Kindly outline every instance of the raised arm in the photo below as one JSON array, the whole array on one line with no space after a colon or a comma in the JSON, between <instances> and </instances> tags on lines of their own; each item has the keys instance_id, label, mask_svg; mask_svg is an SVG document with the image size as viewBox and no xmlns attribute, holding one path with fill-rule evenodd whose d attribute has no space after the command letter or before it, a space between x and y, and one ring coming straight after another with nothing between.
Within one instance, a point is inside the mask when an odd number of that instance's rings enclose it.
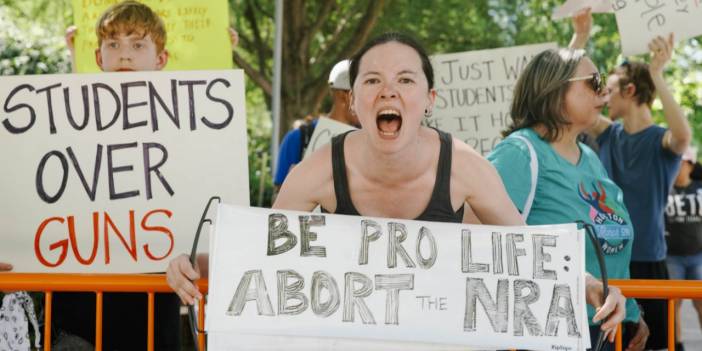
<instances>
[{"instance_id":1,"label":"raised arm","mask_svg":"<svg viewBox=\"0 0 702 351\"><path fill-rule=\"evenodd\" d=\"M593 20L590 8L586 8L580 10L573 15L572 20L572 24L574 32L568 47L572 49L584 49L589 39L591 29Z\"/></svg>"},{"instance_id":2,"label":"raised arm","mask_svg":"<svg viewBox=\"0 0 702 351\"><path fill-rule=\"evenodd\" d=\"M668 125L668 129L663 139L663 147L677 154L682 154L689 145L692 137L692 132L689 124L680 106L673 96L663 76L663 72L666 64L670 61L674 46L673 35L671 32L667 39L660 36L653 39L649 44L649 48L651 51L651 61L649 65L649 70L656 90L663 106L664 117Z\"/></svg>"},{"instance_id":3,"label":"raised arm","mask_svg":"<svg viewBox=\"0 0 702 351\"><path fill-rule=\"evenodd\" d=\"M66 45L69 51L71 64L71 72L76 73L75 52L75 35L77 28L75 25L71 25L66 29L65 34L65 39Z\"/></svg>"},{"instance_id":4,"label":"raised arm","mask_svg":"<svg viewBox=\"0 0 702 351\"><path fill-rule=\"evenodd\" d=\"M593 18L590 7L577 11L572 18L572 24L574 32L568 47L572 49L584 49L590 37L593 22ZM592 137L596 138L608 128L611 124L611 120L605 116L600 115L600 117L595 125L593 125L590 129L585 132Z\"/></svg>"}]
</instances>

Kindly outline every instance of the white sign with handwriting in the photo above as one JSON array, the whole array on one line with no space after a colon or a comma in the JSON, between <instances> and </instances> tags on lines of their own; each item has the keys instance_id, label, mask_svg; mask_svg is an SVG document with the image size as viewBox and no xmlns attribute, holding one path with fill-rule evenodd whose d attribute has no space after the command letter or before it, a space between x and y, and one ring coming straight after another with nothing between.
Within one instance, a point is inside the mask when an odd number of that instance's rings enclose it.
<instances>
[{"instance_id":1,"label":"white sign with handwriting","mask_svg":"<svg viewBox=\"0 0 702 351\"><path fill-rule=\"evenodd\" d=\"M219 205L210 257L209 295L206 325L214 349L240 349L272 347L281 341L289 348L308 349L322 346L337 349L399 349L411 343L423 343L420 349L446 349L446 344L481 348L549 350L582 350L589 339L584 292L584 237L573 224L548 226L500 227L310 213Z\"/></svg>"}]
</instances>

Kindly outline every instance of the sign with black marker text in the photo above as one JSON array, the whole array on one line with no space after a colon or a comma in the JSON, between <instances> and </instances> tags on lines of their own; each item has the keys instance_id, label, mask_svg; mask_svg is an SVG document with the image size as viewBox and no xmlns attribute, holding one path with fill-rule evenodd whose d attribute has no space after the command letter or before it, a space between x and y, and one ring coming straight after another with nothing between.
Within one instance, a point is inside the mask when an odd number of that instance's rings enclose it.
<instances>
[{"instance_id":1,"label":"sign with black marker text","mask_svg":"<svg viewBox=\"0 0 702 351\"><path fill-rule=\"evenodd\" d=\"M488 154L502 138L500 132L506 128L511 121L509 112L514 86L521 72L533 57L544 50L556 48L556 43L541 44L436 55L432 57L435 74L435 83L437 94L432 117L423 119L423 124L448 132L469 145L484 156Z\"/></svg>"},{"instance_id":2,"label":"sign with black marker text","mask_svg":"<svg viewBox=\"0 0 702 351\"><path fill-rule=\"evenodd\" d=\"M625 56L647 53L649 42L657 36L667 37L669 33L674 33L675 40L678 41L702 35L702 25L698 24L702 16L702 0L647 0L643 1L633 0L612 0L612 6L615 12L618 28L621 38L622 51Z\"/></svg>"},{"instance_id":3,"label":"sign with black marker text","mask_svg":"<svg viewBox=\"0 0 702 351\"><path fill-rule=\"evenodd\" d=\"M265 349L283 341L287 349L335 348L342 349L410 349L403 345L422 343L420 349L447 349L447 344L481 348L551 350L583 350L589 338L584 295L584 237L573 224L550 226L513 227L484 226L310 213L219 205L210 252L210 272L206 327L213 350L252 348Z\"/></svg>"},{"instance_id":4,"label":"sign with black marker text","mask_svg":"<svg viewBox=\"0 0 702 351\"><path fill-rule=\"evenodd\" d=\"M189 252L203 206L211 196L218 195L228 202L247 205L249 201L243 72L239 70L220 71L160 72L143 72L0 77L0 162L4 170L0 174L0 224L0 259L12 263L17 272L163 272L170 258L183 252ZM203 236L202 250L207 250L207 238Z\"/></svg>"},{"instance_id":5,"label":"sign with black marker text","mask_svg":"<svg viewBox=\"0 0 702 351\"><path fill-rule=\"evenodd\" d=\"M310 139L310 142L306 148L304 156L305 158L321 147L331 142L332 138L337 135L342 134L350 130L355 130L356 128L350 125L325 117L320 117L318 120L313 133Z\"/></svg>"}]
</instances>

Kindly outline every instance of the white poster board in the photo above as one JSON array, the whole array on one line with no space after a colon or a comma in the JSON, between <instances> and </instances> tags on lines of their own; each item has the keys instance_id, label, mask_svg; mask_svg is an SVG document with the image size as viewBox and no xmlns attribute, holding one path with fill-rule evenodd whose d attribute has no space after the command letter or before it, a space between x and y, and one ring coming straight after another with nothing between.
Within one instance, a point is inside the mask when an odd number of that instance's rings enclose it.
<instances>
[{"instance_id":1,"label":"white poster board","mask_svg":"<svg viewBox=\"0 0 702 351\"><path fill-rule=\"evenodd\" d=\"M170 258L190 250L199 219L207 200L215 194L230 202L243 205L249 204L244 81L242 70L158 72L16 76L0 76L0 104L5 108L0 114L0 195L0 243L0 259L13 264L16 272L163 272ZM204 234L199 248L207 250L207 238Z\"/></svg>"},{"instance_id":2,"label":"white poster board","mask_svg":"<svg viewBox=\"0 0 702 351\"><path fill-rule=\"evenodd\" d=\"M555 8L552 17L553 20L557 20L572 17L579 11L586 8L590 8L592 13L609 13L613 12L611 0L566 0L562 5Z\"/></svg>"},{"instance_id":3,"label":"white poster board","mask_svg":"<svg viewBox=\"0 0 702 351\"><path fill-rule=\"evenodd\" d=\"M584 235L578 232L575 225L516 227L483 226L310 213L219 205L210 255L209 294L206 317L210 346L214 350L268 349L285 345L285 349L392 349L446 349L448 344L480 348L550 350L583 350L589 340L584 297Z\"/></svg>"},{"instance_id":4,"label":"white poster board","mask_svg":"<svg viewBox=\"0 0 702 351\"><path fill-rule=\"evenodd\" d=\"M469 145L485 157L502 138L500 132L506 128L510 121L509 113L513 89L519 75L533 57L544 50L558 47L554 43L532 45L475 51L436 55L432 57L435 74L435 83L437 94L432 117L423 119L423 124L448 132Z\"/></svg>"},{"instance_id":5,"label":"white poster board","mask_svg":"<svg viewBox=\"0 0 702 351\"><path fill-rule=\"evenodd\" d=\"M321 147L329 143L334 136L344 133L350 130L355 130L356 128L350 125L325 117L320 117L317 122L313 133L310 139L310 142L307 147L303 158L305 158Z\"/></svg>"},{"instance_id":6,"label":"white poster board","mask_svg":"<svg viewBox=\"0 0 702 351\"><path fill-rule=\"evenodd\" d=\"M613 0L612 5L615 12L618 29L621 37L622 53L626 56L648 53L648 43L657 36L667 37L670 32L674 33L675 40L679 41L697 36L702 34L702 26L699 21L702 17L702 2L698 0L649 0L645 1L631 0Z\"/></svg>"}]
</instances>

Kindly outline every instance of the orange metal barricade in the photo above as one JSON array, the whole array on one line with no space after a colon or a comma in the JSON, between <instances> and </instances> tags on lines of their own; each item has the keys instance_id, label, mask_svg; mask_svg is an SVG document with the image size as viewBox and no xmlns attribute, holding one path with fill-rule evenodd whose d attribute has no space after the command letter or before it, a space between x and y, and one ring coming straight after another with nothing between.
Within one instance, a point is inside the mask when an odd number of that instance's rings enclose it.
<instances>
[{"instance_id":1,"label":"orange metal barricade","mask_svg":"<svg viewBox=\"0 0 702 351\"><path fill-rule=\"evenodd\" d=\"M49 351L51 347L52 292L96 292L96 315L95 350L102 350L102 298L104 292L144 292L148 297L147 316L148 320L147 343L147 350L152 351L154 347L154 294L160 292L173 292L166 282L165 275L161 274L59 274L39 273L35 274L11 273L1 273L0 278L0 291L8 291L21 290L45 292L45 303L44 350ZM204 325L204 301L200 301L198 323L201 330ZM205 342L204 335L200 334L197 341L201 350L205 350ZM208 287L206 279L198 283L200 291L205 293Z\"/></svg>"},{"instance_id":2,"label":"orange metal barricade","mask_svg":"<svg viewBox=\"0 0 702 351\"><path fill-rule=\"evenodd\" d=\"M96 339L95 344L96 350L102 350L102 293L107 292L142 292L148 294L148 328L147 349L151 351L154 345L154 293L161 292L172 292L166 283L165 274L39 274L4 273L0 275L0 291L24 290L45 292L45 314L44 351L50 351L52 292L59 291L65 292L92 291L97 294L96 305ZM668 319L669 326L668 345L670 351L674 351L675 345L675 309L675 300L689 298L702 298L702 281L662 280L611 280L610 285L619 287L625 296L630 297L650 299L668 299L669 314ZM204 325L204 301L200 300L199 305L198 323L201 330ZM205 350L205 339L204 334L199 334L197 341L201 350ZM206 293L208 288L207 280L201 280L198 285L201 292ZM621 325L617 334L616 350L621 351Z\"/></svg>"},{"instance_id":3,"label":"orange metal barricade","mask_svg":"<svg viewBox=\"0 0 702 351\"><path fill-rule=\"evenodd\" d=\"M668 300L668 351L675 351L675 301L679 299L685 299L689 298L698 299L702 298L702 281L678 280L611 280L609 284L620 288L625 296L630 297L648 299L663 299ZM621 329L617 336L617 351L622 350L621 339Z\"/></svg>"}]
</instances>

